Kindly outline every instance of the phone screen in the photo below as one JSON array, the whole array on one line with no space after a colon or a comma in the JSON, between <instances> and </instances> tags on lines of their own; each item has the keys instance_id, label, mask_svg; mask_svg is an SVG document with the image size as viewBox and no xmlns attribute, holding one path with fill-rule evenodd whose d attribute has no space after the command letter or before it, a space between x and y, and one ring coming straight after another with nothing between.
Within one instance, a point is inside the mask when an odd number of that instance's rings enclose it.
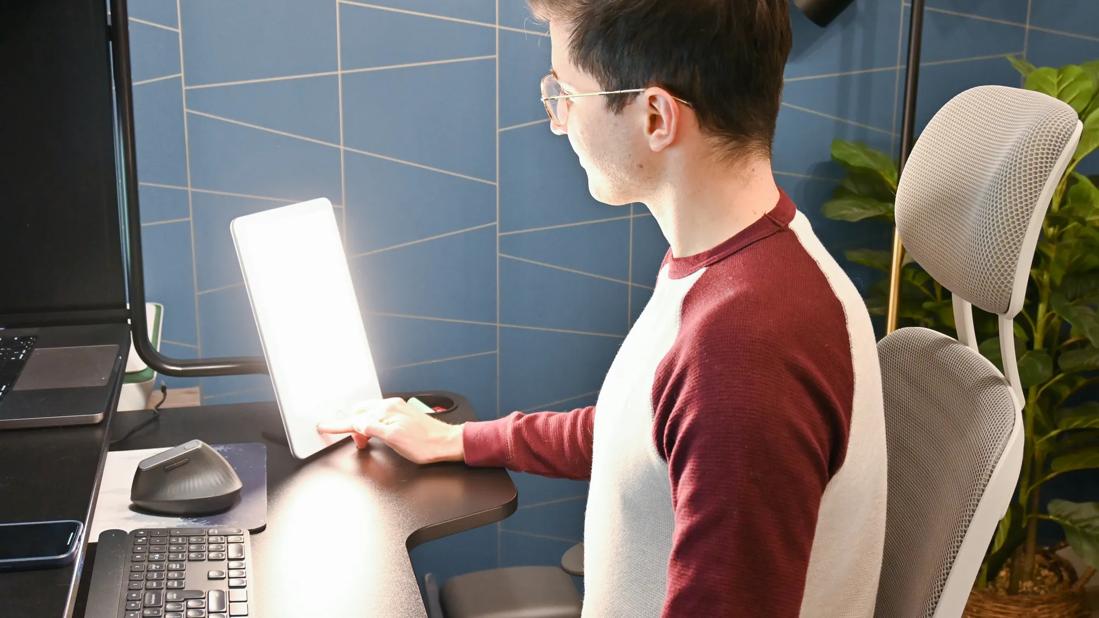
<instances>
[{"instance_id":1,"label":"phone screen","mask_svg":"<svg viewBox=\"0 0 1099 618\"><path fill-rule=\"evenodd\" d=\"M34 522L11 524L0 524L0 561L33 558L62 556L68 553L77 539L79 531L79 522L71 521L57 521L53 522Z\"/></svg>"}]
</instances>

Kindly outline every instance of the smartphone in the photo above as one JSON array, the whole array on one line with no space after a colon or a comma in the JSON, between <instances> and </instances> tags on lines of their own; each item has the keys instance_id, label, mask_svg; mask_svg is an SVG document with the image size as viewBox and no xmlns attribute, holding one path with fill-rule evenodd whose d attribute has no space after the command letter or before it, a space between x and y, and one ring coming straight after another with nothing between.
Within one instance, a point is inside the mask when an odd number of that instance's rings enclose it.
<instances>
[{"instance_id":1,"label":"smartphone","mask_svg":"<svg viewBox=\"0 0 1099 618\"><path fill-rule=\"evenodd\" d=\"M75 520L58 520L54 521L0 523L0 570L19 570L60 566L68 564L73 561L82 541L83 523Z\"/></svg>"}]
</instances>

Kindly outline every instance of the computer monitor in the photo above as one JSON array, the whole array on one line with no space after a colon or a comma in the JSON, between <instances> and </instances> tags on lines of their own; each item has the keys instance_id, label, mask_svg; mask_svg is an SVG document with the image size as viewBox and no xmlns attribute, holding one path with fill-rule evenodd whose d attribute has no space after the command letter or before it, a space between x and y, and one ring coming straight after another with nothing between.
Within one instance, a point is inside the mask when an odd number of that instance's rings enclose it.
<instances>
[{"instance_id":1,"label":"computer monitor","mask_svg":"<svg viewBox=\"0 0 1099 618\"><path fill-rule=\"evenodd\" d=\"M0 327L68 322L122 321L126 304L115 154L115 137L106 2L89 0L0 1L0 159Z\"/></svg>"}]
</instances>

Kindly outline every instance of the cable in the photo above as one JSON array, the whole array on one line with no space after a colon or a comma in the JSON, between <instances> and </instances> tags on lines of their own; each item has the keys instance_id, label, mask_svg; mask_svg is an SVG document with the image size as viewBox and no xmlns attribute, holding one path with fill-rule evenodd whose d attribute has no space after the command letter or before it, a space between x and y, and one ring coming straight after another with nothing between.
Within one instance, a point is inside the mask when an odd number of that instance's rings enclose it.
<instances>
[{"instance_id":1,"label":"cable","mask_svg":"<svg viewBox=\"0 0 1099 618\"><path fill-rule=\"evenodd\" d=\"M152 407L153 416L145 420L131 428L122 436L110 442L108 446L113 446L124 441L141 429L154 422L159 420L160 416L160 408L165 402L167 398L167 388L165 384L160 383L160 391L162 396L160 401Z\"/></svg>"}]
</instances>

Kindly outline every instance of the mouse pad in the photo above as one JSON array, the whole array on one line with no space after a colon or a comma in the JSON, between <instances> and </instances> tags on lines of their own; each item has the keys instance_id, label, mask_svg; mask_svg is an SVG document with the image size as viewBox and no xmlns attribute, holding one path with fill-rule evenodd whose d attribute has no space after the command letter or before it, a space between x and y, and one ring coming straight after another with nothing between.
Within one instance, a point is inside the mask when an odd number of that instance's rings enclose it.
<instances>
[{"instance_id":1,"label":"mouse pad","mask_svg":"<svg viewBox=\"0 0 1099 618\"><path fill-rule=\"evenodd\" d=\"M120 529L128 532L142 527L230 527L245 528L253 532L261 531L266 525L267 491L266 446L260 443L234 443L210 445L224 457L235 470L243 485L240 502L227 511L219 514L187 517L155 515L131 509L130 494L133 477L139 462L167 449L163 448L108 452L92 522L90 540L97 540L103 530Z\"/></svg>"}]
</instances>

